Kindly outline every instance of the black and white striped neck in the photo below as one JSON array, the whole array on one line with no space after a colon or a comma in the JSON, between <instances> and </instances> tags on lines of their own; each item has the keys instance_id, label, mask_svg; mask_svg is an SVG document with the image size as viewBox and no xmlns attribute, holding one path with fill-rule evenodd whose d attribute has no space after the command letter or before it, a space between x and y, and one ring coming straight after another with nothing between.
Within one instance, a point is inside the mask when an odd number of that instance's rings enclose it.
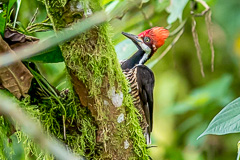
<instances>
[{"instance_id":1,"label":"black and white striped neck","mask_svg":"<svg viewBox=\"0 0 240 160\"><path fill-rule=\"evenodd\" d=\"M139 64L140 64L140 61L143 65L146 61L147 60L143 61L142 60L142 59L145 53L146 52L142 50L138 50L137 52L124 62L123 63L121 66L121 67L123 70L128 69L130 69Z\"/></svg>"}]
</instances>

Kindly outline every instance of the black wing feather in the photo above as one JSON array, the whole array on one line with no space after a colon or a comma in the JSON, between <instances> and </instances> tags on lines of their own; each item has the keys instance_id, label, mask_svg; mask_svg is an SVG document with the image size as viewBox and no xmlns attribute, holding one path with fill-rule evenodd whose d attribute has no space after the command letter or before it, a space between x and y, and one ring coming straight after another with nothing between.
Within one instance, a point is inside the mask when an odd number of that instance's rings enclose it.
<instances>
[{"instance_id":1,"label":"black wing feather","mask_svg":"<svg viewBox=\"0 0 240 160\"><path fill-rule=\"evenodd\" d=\"M150 132L152 132L153 120L153 93L154 83L155 81L153 72L146 66L144 65L138 65L136 66L137 70L137 79L139 90L140 98L143 104L143 108L147 122L149 126L148 130L150 135Z\"/></svg>"}]
</instances>

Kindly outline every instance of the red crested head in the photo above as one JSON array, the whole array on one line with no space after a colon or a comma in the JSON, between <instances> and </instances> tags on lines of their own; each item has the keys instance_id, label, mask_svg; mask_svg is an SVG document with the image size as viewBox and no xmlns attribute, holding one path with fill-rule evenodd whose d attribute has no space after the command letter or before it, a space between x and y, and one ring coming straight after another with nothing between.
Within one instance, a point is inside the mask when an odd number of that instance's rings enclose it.
<instances>
[{"instance_id":1,"label":"red crested head","mask_svg":"<svg viewBox=\"0 0 240 160\"><path fill-rule=\"evenodd\" d=\"M169 36L169 31L166 29L162 27L153 27L153 28L146 30L142 32L138 35L138 37L143 39L145 43L150 43L155 51L165 43L165 39ZM150 37L149 38L149 41L148 38L144 38L146 37Z\"/></svg>"}]
</instances>

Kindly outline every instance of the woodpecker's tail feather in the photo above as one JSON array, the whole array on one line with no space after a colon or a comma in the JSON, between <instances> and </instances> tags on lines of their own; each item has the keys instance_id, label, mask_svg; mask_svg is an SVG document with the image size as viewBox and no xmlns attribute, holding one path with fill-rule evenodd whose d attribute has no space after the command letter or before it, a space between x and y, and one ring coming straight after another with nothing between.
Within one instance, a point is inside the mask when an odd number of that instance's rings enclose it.
<instances>
[{"instance_id":1,"label":"woodpecker's tail feather","mask_svg":"<svg viewBox=\"0 0 240 160\"><path fill-rule=\"evenodd\" d=\"M146 140L147 145L150 145L151 143L150 133L149 132L146 132L145 131L144 136Z\"/></svg>"}]
</instances>

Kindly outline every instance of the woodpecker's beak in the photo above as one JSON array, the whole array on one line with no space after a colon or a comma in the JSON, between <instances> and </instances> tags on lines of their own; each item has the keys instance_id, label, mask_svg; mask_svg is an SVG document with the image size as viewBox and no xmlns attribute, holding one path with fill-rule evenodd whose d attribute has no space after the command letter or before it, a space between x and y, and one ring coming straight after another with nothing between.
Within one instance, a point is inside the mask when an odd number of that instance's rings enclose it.
<instances>
[{"instance_id":1,"label":"woodpecker's beak","mask_svg":"<svg viewBox=\"0 0 240 160\"><path fill-rule=\"evenodd\" d=\"M143 42L141 38L140 39L137 35L129 34L131 33L122 32L122 34L128 38L133 41L133 42L139 50L143 50L141 46L142 41Z\"/></svg>"}]
</instances>

